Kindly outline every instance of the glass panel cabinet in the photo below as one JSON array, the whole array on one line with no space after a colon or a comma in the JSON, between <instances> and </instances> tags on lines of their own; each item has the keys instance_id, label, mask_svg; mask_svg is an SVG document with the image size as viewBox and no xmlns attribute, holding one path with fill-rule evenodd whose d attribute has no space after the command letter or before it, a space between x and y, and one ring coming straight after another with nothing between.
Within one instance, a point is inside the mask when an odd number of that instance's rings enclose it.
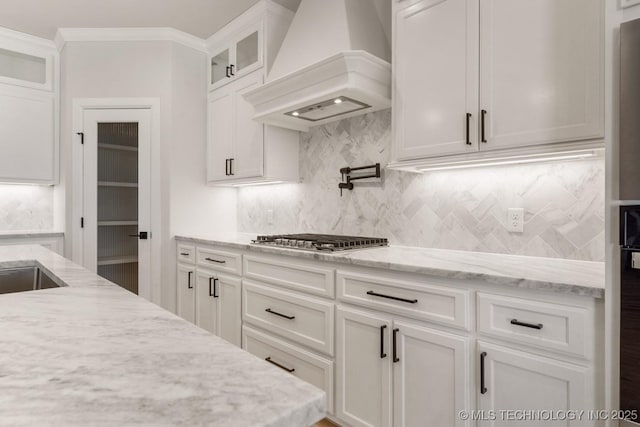
<instances>
[{"instance_id":1,"label":"glass panel cabinet","mask_svg":"<svg viewBox=\"0 0 640 427\"><path fill-rule=\"evenodd\" d=\"M212 51L210 63L209 80L209 91L214 90L230 82L263 66L262 53L262 22L258 22L238 32L225 43L218 44Z\"/></svg>"}]
</instances>

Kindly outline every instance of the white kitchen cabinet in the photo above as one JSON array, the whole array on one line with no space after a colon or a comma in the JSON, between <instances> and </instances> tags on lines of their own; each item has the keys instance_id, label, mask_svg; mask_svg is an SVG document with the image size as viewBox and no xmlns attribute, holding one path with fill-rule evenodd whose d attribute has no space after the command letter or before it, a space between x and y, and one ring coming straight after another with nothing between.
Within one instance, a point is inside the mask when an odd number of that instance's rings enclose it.
<instances>
[{"instance_id":1,"label":"white kitchen cabinet","mask_svg":"<svg viewBox=\"0 0 640 427\"><path fill-rule=\"evenodd\" d=\"M458 412L469 408L471 383L469 362L470 358L470 346L469 339L375 313L338 307L337 314L337 416L355 426L390 426L403 427L420 426L427 420L440 427L459 427L469 425L457 417Z\"/></svg>"},{"instance_id":2,"label":"white kitchen cabinet","mask_svg":"<svg viewBox=\"0 0 640 427\"><path fill-rule=\"evenodd\" d=\"M196 304L195 300L196 296L195 291L195 267L183 264L177 264L177 315L192 323L195 323L195 318Z\"/></svg>"},{"instance_id":3,"label":"white kitchen cabinet","mask_svg":"<svg viewBox=\"0 0 640 427\"><path fill-rule=\"evenodd\" d=\"M530 1L526 0L423 0L394 3L394 28L393 161L390 168L417 170L425 166L447 165L457 161L479 161L519 155L540 155L561 151L601 147L604 125L603 0Z\"/></svg>"},{"instance_id":4,"label":"white kitchen cabinet","mask_svg":"<svg viewBox=\"0 0 640 427\"><path fill-rule=\"evenodd\" d=\"M478 103L478 74L477 70L479 45L478 0L423 0L406 9L399 11L395 17L395 41L393 54L394 78L394 122L397 142L395 154L398 159L409 159L478 151L477 113Z\"/></svg>"},{"instance_id":5,"label":"white kitchen cabinet","mask_svg":"<svg viewBox=\"0 0 640 427\"><path fill-rule=\"evenodd\" d=\"M209 91L215 90L258 69L263 69L263 76L267 75L283 41L294 14L292 11L270 0L261 0L251 8L218 31L207 40L207 44L209 52Z\"/></svg>"},{"instance_id":6,"label":"white kitchen cabinet","mask_svg":"<svg viewBox=\"0 0 640 427\"><path fill-rule=\"evenodd\" d=\"M480 110L486 111L485 126L486 143L482 143L482 151L521 146L598 138L603 136L604 109L603 102L603 6L601 0L482 0L480 20Z\"/></svg>"},{"instance_id":7,"label":"white kitchen cabinet","mask_svg":"<svg viewBox=\"0 0 640 427\"><path fill-rule=\"evenodd\" d=\"M482 420L478 426L511 426L520 422L502 418L501 411L512 410L541 410L552 411L586 410L595 408L592 398L593 386L590 382L591 374L589 368L482 342L478 342L478 356L480 367L478 374L478 408L488 414L492 410L496 415L496 420ZM545 420L525 422L526 426L550 426L583 427L594 425L585 418L577 421L561 420L553 421Z\"/></svg>"},{"instance_id":8,"label":"white kitchen cabinet","mask_svg":"<svg viewBox=\"0 0 640 427\"><path fill-rule=\"evenodd\" d=\"M394 427L410 427L424 425L425 420L429 420L429 425L444 427L461 427L469 425L467 421L461 419L458 415L460 411L469 409L471 382L469 364L470 356L469 339L401 321L394 321L392 332L393 381L394 385L393 399Z\"/></svg>"},{"instance_id":9,"label":"white kitchen cabinet","mask_svg":"<svg viewBox=\"0 0 640 427\"><path fill-rule=\"evenodd\" d=\"M215 272L198 268L196 272L196 282L195 301L196 307L195 322L198 326L215 334L238 346L241 346L241 283L240 279L224 276Z\"/></svg>"},{"instance_id":10,"label":"white kitchen cabinet","mask_svg":"<svg viewBox=\"0 0 640 427\"><path fill-rule=\"evenodd\" d=\"M390 427L392 423L392 377L391 366L392 362L391 345L392 323L390 317L338 306L337 313L337 345L336 416L355 427Z\"/></svg>"},{"instance_id":11,"label":"white kitchen cabinet","mask_svg":"<svg viewBox=\"0 0 640 427\"><path fill-rule=\"evenodd\" d=\"M262 71L257 71L240 79L209 94L207 160L207 179L210 184L236 184L275 181L296 181L298 177L298 154L299 132L263 125L253 120L254 107L244 99L243 94L263 83Z\"/></svg>"},{"instance_id":12,"label":"white kitchen cabinet","mask_svg":"<svg viewBox=\"0 0 640 427\"><path fill-rule=\"evenodd\" d=\"M270 0L261 0L256 5L218 32L208 40L210 55L207 160L207 183L215 185L242 185L286 181L295 182L299 180L298 165L299 132L263 125L253 120L255 108L243 98L247 92L263 84L292 19L293 13Z\"/></svg>"},{"instance_id":13,"label":"white kitchen cabinet","mask_svg":"<svg viewBox=\"0 0 640 427\"><path fill-rule=\"evenodd\" d=\"M253 107L241 96L245 91L262 84L262 75L259 71L244 78L211 93L209 100L209 126L208 161L208 181L214 181L235 180L239 179L261 177L263 170L263 144L264 140L263 125L252 120L253 114Z\"/></svg>"},{"instance_id":14,"label":"white kitchen cabinet","mask_svg":"<svg viewBox=\"0 0 640 427\"><path fill-rule=\"evenodd\" d=\"M251 23L247 27L231 37L231 39L213 48L210 58L209 81L209 91L214 90L241 77L246 74L263 66L263 46L262 42L263 34L263 24L261 20L256 22Z\"/></svg>"},{"instance_id":15,"label":"white kitchen cabinet","mask_svg":"<svg viewBox=\"0 0 640 427\"><path fill-rule=\"evenodd\" d=\"M59 55L53 43L42 39L6 29L0 28L0 113L0 182L50 185L58 183L58 171L59 147L58 138L58 61Z\"/></svg>"}]
</instances>

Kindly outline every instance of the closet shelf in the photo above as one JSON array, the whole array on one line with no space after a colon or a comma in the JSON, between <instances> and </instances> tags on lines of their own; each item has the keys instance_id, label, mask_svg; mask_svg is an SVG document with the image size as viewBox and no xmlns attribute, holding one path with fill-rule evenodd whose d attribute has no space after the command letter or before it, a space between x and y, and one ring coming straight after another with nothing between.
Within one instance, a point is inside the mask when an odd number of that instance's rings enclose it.
<instances>
[{"instance_id":1,"label":"closet shelf","mask_svg":"<svg viewBox=\"0 0 640 427\"><path fill-rule=\"evenodd\" d=\"M134 188L138 188L138 183L116 182L102 181L98 181L98 186L103 187L113 187Z\"/></svg>"},{"instance_id":2,"label":"closet shelf","mask_svg":"<svg viewBox=\"0 0 640 427\"><path fill-rule=\"evenodd\" d=\"M108 149L113 150L127 151L134 152L138 152L138 148L137 147L133 147L121 145L111 144L106 144L102 143L104 144L98 144L98 148Z\"/></svg>"},{"instance_id":3,"label":"closet shelf","mask_svg":"<svg viewBox=\"0 0 640 427\"><path fill-rule=\"evenodd\" d=\"M98 266L102 266L119 264L138 263L138 257L134 255L135 256L119 256L103 257L99 257L97 264Z\"/></svg>"}]
</instances>

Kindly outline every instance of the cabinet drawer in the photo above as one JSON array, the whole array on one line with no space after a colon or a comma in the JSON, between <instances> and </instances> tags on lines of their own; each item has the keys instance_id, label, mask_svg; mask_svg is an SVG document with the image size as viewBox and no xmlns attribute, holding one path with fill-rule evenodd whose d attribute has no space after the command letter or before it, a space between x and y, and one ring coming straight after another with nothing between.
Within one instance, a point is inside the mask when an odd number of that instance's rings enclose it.
<instances>
[{"instance_id":1,"label":"cabinet drawer","mask_svg":"<svg viewBox=\"0 0 640 427\"><path fill-rule=\"evenodd\" d=\"M489 294L479 293L477 298L478 308L478 330L482 334L534 346L538 348L545 348L583 357L590 358L591 346L594 338L592 333L595 329L593 312L585 308L575 307Z\"/></svg>"},{"instance_id":2,"label":"cabinet drawer","mask_svg":"<svg viewBox=\"0 0 640 427\"><path fill-rule=\"evenodd\" d=\"M201 266L205 266L208 268L237 275L241 275L241 254L239 253L216 249L201 247L197 247L196 251L197 255L197 264Z\"/></svg>"},{"instance_id":3,"label":"cabinet drawer","mask_svg":"<svg viewBox=\"0 0 640 427\"><path fill-rule=\"evenodd\" d=\"M247 351L278 366L299 378L325 391L327 411L332 414L334 401L333 396L334 369L333 361L320 357L301 348L248 327L243 326L243 348Z\"/></svg>"},{"instance_id":4,"label":"cabinet drawer","mask_svg":"<svg viewBox=\"0 0 640 427\"><path fill-rule=\"evenodd\" d=\"M243 279L243 320L304 345L333 356L334 304L322 301L315 298L298 295L268 286L259 285Z\"/></svg>"},{"instance_id":5,"label":"cabinet drawer","mask_svg":"<svg viewBox=\"0 0 640 427\"><path fill-rule=\"evenodd\" d=\"M195 262L195 252L196 254L195 246L191 245L181 244L177 244L177 258L178 262L182 262L194 264Z\"/></svg>"},{"instance_id":6,"label":"cabinet drawer","mask_svg":"<svg viewBox=\"0 0 640 427\"><path fill-rule=\"evenodd\" d=\"M276 259L253 256L244 256L244 277L261 281L267 282L317 295L333 298L335 286L334 281L334 269L299 262L295 260L282 261L282 258Z\"/></svg>"},{"instance_id":7,"label":"cabinet drawer","mask_svg":"<svg viewBox=\"0 0 640 427\"><path fill-rule=\"evenodd\" d=\"M470 329L470 291L425 284L421 283L386 279L338 270L337 275L337 291L339 300L402 315L435 322L468 330Z\"/></svg>"}]
</instances>

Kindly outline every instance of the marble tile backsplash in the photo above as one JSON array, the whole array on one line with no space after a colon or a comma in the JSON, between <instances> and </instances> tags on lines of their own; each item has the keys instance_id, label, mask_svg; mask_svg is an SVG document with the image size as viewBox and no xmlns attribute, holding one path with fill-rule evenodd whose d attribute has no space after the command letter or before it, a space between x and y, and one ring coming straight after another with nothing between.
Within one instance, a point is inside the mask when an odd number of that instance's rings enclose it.
<instances>
[{"instance_id":1,"label":"marble tile backsplash","mask_svg":"<svg viewBox=\"0 0 640 427\"><path fill-rule=\"evenodd\" d=\"M53 187L49 186L15 185L0 185L0 231L48 230L53 228L53 208L54 198Z\"/></svg>"},{"instance_id":2,"label":"marble tile backsplash","mask_svg":"<svg viewBox=\"0 0 640 427\"><path fill-rule=\"evenodd\" d=\"M381 183L356 183L354 191L345 191L341 198L338 188L340 167L365 165L379 162L384 166L390 158L391 118L390 109L317 127L301 136L300 157L301 183L240 188L238 194L238 227L240 232L261 233L310 232L381 236L388 237L392 244L401 245L596 261L604 261L604 162L600 159L540 164L504 166L432 172L423 175L385 169ZM510 233L506 230L507 208L520 207L525 211L524 234Z\"/></svg>"}]
</instances>

